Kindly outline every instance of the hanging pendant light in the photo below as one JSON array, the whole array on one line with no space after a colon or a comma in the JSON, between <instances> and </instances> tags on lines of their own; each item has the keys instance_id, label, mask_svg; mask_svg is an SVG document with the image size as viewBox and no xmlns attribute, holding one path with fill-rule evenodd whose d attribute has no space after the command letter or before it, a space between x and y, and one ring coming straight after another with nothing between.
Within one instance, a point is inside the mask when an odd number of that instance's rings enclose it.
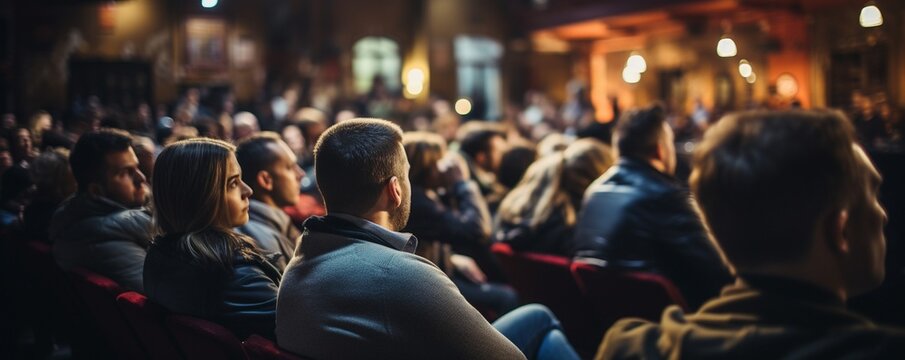
<instances>
[{"instance_id":1,"label":"hanging pendant light","mask_svg":"<svg viewBox=\"0 0 905 360\"><path fill-rule=\"evenodd\" d=\"M622 77L625 82L629 84L634 84L639 82L641 78L641 74L628 67L625 67L622 73Z\"/></svg>"},{"instance_id":2,"label":"hanging pendant light","mask_svg":"<svg viewBox=\"0 0 905 360\"><path fill-rule=\"evenodd\" d=\"M738 66L739 73L743 78L747 78L753 74L753 69L749 62L745 59L741 59L739 63L739 68Z\"/></svg>"},{"instance_id":3,"label":"hanging pendant light","mask_svg":"<svg viewBox=\"0 0 905 360\"><path fill-rule=\"evenodd\" d=\"M881 13L878 7L871 1L866 4L861 10L859 18L860 25L866 28L879 26L883 24L883 18Z\"/></svg>"},{"instance_id":4,"label":"hanging pendant light","mask_svg":"<svg viewBox=\"0 0 905 360\"><path fill-rule=\"evenodd\" d=\"M637 53L633 53L628 59L626 64L626 68L638 73L643 73L646 71L647 67L644 57Z\"/></svg>"},{"instance_id":5,"label":"hanging pendant light","mask_svg":"<svg viewBox=\"0 0 905 360\"><path fill-rule=\"evenodd\" d=\"M733 57L737 55L737 48L735 42L729 37L724 35L719 41L717 45L717 54L721 57Z\"/></svg>"}]
</instances>

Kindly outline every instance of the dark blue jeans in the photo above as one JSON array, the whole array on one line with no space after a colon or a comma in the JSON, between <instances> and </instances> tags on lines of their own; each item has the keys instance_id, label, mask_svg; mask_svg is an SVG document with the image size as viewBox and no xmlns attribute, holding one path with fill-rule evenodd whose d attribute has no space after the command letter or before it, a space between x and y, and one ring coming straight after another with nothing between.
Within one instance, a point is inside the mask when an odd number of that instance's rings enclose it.
<instances>
[{"instance_id":1,"label":"dark blue jeans","mask_svg":"<svg viewBox=\"0 0 905 360\"><path fill-rule=\"evenodd\" d=\"M494 322L493 326L517 346L529 360L539 360L580 359L580 358L564 335L558 320L550 310L543 305L535 304L530 304L515 309Z\"/></svg>"}]
</instances>

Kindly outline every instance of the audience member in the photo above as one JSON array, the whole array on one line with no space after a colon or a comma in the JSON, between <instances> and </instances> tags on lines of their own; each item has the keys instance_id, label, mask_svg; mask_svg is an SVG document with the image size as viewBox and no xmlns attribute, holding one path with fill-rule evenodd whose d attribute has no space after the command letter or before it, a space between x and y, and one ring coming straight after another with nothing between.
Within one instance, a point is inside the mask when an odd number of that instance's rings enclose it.
<instances>
[{"instance_id":1,"label":"audience member","mask_svg":"<svg viewBox=\"0 0 905 360\"><path fill-rule=\"evenodd\" d=\"M41 110L32 115L29 121L28 128L31 133L33 146L36 150L41 151L43 150L42 140L45 132L52 130L53 126L52 118L48 112Z\"/></svg>"},{"instance_id":2,"label":"audience member","mask_svg":"<svg viewBox=\"0 0 905 360\"><path fill-rule=\"evenodd\" d=\"M52 216L60 204L77 190L75 180L69 168L69 150L50 150L44 152L34 160L30 169L31 176L36 186L34 193L30 202L25 208L23 214L24 231L28 238L43 241L49 241L49 232Z\"/></svg>"},{"instance_id":3,"label":"audience member","mask_svg":"<svg viewBox=\"0 0 905 360\"><path fill-rule=\"evenodd\" d=\"M133 149L135 152L139 162L139 168L143 174L145 174L147 179L149 180L153 178L153 170L158 150L156 144L148 137L135 135L137 136L133 136Z\"/></svg>"},{"instance_id":4,"label":"audience member","mask_svg":"<svg viewBox=\"0 0 905 360\"><path fill-rule=\"evenodd\" d=\"M237 146L236 157L242 171L242 180L253 189L249 206L249 221L237 230L251 237L262 252L269 257L277 268L282 272L294 253L297 241L301 233L293 224L290 218L281 208L295 205L299 198L300 181L305 174L297 164L296 156L280 138L278 134L271 132L264 132L245 139Z\"/></svg>"},{"instance_id":5,"label":"audience member","mask_svg":"<svg viewBox=\"0 0 905 360\"><path fill-rule=\"evenodd\" d=\"M29 166L31 161L37 156L37 152L34 147L31 132L26 128L17 128L9 135L8 142L13 160L14 165L24 167L26 170Z\"/></svg>"},{"instance_id":6,"label":"audience member","mask_svg":"<svg viewBox=\"0 0 905 360\"><path fill-rule=\"evenodd\" d=\"M884 278L885 241L883 227L887 217L877 198L881 178L862 149L856 145L853 127L840 113L825 111L788 111L784 112L752 112L727 116L708 132L695 155L691 185L709 227L738 276L736 283L725 288L720 296L707 302L697 313L686 314L675 305L666 310L659 325L636 319L621 320L609 330L597 354L598 358L905 358L905 331L881 327L846 309L845 300L878 286Z\"/></svg>"},{"instance_id":7,"label":"audience member","mask_svg":"<svg viewBox=\"0 0 905 360\"><path fill-rule=\"evenodd\" d=\"M63 203L52 219L49 234L56 262L65 270L81 267L111 278L127 289L142 291L142 274L146 251L150 240L151 218L147 211L140 208L145 204L148 194L145 177L138 168L138 161L131 147L131 138L123 131L111 129L102 129L98 131L85 133L77 142L69 157L70 166L77 185L76 195Z\"/></svg>"},{"instance_id":8,"label":"audience member","mask_svg":"<svg viewBox=\"0 0 905 360\"><path fill-rule=\"evenodd\" d=\"M405 227L409 216L411 187L407 177L409 165L402 144L402 131L388 121L355 119L346 121L327 130L319 140L315 149L315 165L319 175L318 184L326 202L328 216L309 219L301 242L285 273L277 308L277 336L280 347L309 358L516 358L561 358L577 358L558 327L558 322L549 311L538 305L520 308L498 320L495 325L511 338L512 342L486 321L462 296L453 283L436 265L413 253L418 245L414 235L396 232Z\"/></svg>"},{"instance_id":9,"label":"audience member","mask_svg":"<svg viewBox=\"0 0 905 360\"><path fill-rule=\"evenodd\" d=\"M13 160L12 155L7 146L4 138L0 138L0 176L13 166Z\"/></svg>"},{"instance_id":10,"label":"audience member","mask_svg":"<svg viewBox=\"0 0 905 360\"><path fill-rule=\"evenodd\" d=\"M16 165L4 172L0 178L0 229L5 229L20 222L24 208L28 205L30 198L30 194L33 183L31 177L27 168Z\"/></svg>"},{"instance_id":11,"label":"audience member","mask_svg":"<svg viewBox=\"0 0 905 360\"><path fill-rule=\"evenodd\" d=\"M574 137L568 136L553 132L544 137L538 144L538 154L540 158L563 151L574 141Z\"/></svg>"},{"instance_id":12,"label":"audience member","mask_svg":"<svg viewBox=\"0 0 905 360\"><path fill-rule=\"evenodd\" d=\"M496 174L499 168L501 160L507 148L505 133L498 127L493 124L479 121L471 121L459 128L457 135L458 146L461 153L467 161L472 180L476 181L492 212L493 213L507 190L499 184L496 178Z\"/></svg>"},{"instance_id":13,"label":"audience member","mask_svg":"<svg viewBox=\"0 0 905 360\"><path fill-rule=\"evenodd\" d=\"M522 178L530 165L537 160L538 155L534 145L525 141L521 141L514 144L506 151L502 157L497 176L499 183L509 189L514 188Z\"/></svg>"},{"instance_id":14,"label":"audience member","mask_svg":"<svg viewBox=\"0 0 905 360\"><path fill-rule=\"evenodd\" d=\"M248 222L248 199L253 191L242 181L240 168L235 158L233 146L223 141L201 138L176 142L163 150L156 163L153 184L154 217L157 235L149 249L144 271L145 289L148 297L173 312L187 314L220 323L243 339L252 334L257 334L273 339L277 289L281 273L262 256L252 239L231 230Z\"/></svg>"},{"instance_id":15,"label":"audience member","mask_svg":"<svg viewBox=\"0 0 905 360\"><path fill-rule=\"evenodd\" d=\"M625 113L617 125L613 139L619 158L617 165L594 182L587 191L571 247L573 256L600 258L612 267L661 273L676 284L691 307L695 308L710 297L717 295L721 287L731 281L728 272L692 205L688 194L673 177L676 161L672 130L666 122L663 109L656 105Z\"/></svg>"},{"instance_id":16,"label":"audience member","mask_svg":"<svg viewBox=\"0 0 905 360\"><path fill-rule=\"evenodd\" d=\"M487 281L487 276L472 258L454 253L450 244L465 243L469 247L488 247L491 228L491 216L475 182L468 179L468 171L463 160L454 153L447 154L445 142L440 135L423 132L410 132L403 135L403 143L410 167L408 175L411 185L411 215L404 230L418 236L419 244L415 253L431 261L450 276L466 300L481 309L491 309L498 315L508 312L518 305L517 294L507 286ZM440 192L445 192L446 196L440 197Z\"/></svg>"},{"instance_id":17,"label":"audience member","mask_svg":"<svg viewBox=\"0 0 905 360\"><path fill-rule=\"evenodd\" d=\"M546 156L531 166L523 179L504 199L498 212L494 240L510 243L513 249L565 255L571 255L569 247L577 217L582 205L582 197L590 184L612 166L614 158L609 147L593 139L582 139L573 143L563 152Z\"/></svg>"},{"instance_id":18,"label":"audience member","mask_svg":"<svg viewBox=\"0 0 905 360\"><path fill-rule=\"evenodd\" d=\"M260 131L260 129L257 117L253 114L249 112L239 112L234 117L234 126L233 130L234 140L238 142Z\"/></svg>"}]
</instances>

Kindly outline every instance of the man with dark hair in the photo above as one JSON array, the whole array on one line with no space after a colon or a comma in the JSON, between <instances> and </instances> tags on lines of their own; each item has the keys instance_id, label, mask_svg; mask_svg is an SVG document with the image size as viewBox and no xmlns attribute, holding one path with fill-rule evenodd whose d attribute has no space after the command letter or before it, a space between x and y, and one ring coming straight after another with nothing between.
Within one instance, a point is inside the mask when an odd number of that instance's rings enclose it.
<instances>
[{"instance_id":1,"label":"man with dark hair","mask_svg":"<svg viewBox=\"0 0 905 360\"><path fill-rule=\"evenodd\" d=\"M524 358L523 351L533 358L578 358L559 329L558 322L546 308L536 305L519 308L501 318L492 326L465 300L451 280L436 265L414 254L418 241L413 235L397 232L406 226L409 214L411 187L407 177L409 165L402 143L402 133L398 126L386 121L371 119L353 119L337 124L322 135L315 148L315 165L318 185L323 195L328 213L326 217L311 217L306 221L303 238L285 272L278 295L276 339L281 347L308 358L340 358L415 359L428 358L473 359L481 358L508 359Z\"/></svg>"},{"instance_id":2,"label":"man with dark hair","mask_svg":"<svg viewBox=\"0 0 905 360\"><path fill-rule=\"evenodd\" d=\"M132 148L129 134L119 130L102 129L81 136L70 154L70 166L78 186L77 194L62 204L52 220L50 234L55 260L63 269L84 268L111 278L127 289L141 291L144 260L151 237L151 219L148 211L138 209L147 202L148 194L146 178L138 168L138 160Z\"/></svg>"},{"instance_id":3,"label":"man with dark hair","mask_svg":"<svg viewBox=\"0 0 905 360\"><path fill-rule=\"evenodd\" d=\"M706 231L691 204L689 194L673 177L676 161L672 130L666 121L662 107L656 105L626 112L616 126L613 139L619 158L618 163L592 184L587 191L572 242L573 256L603 259L609 267L661 273L675 283L690 306L694 309L709 298L718 294L720 288L732 280L718 252L709 239Z\"/></svg>"},{"instance_id":4,"label":"man with dark hair","mask_svg":"<svg viewBox=\"0 0 905 360\"><path fill-rule=\"evenodd\" d=\"M502 128L496 124L480 121L470 121L461 127L457 133L457 140L460 153L465 160L471 180L477 183L481 196L476 201L485 202L491 216L495 214L500 203L508 191L506 187L499 183L497 176L503 157L508 147ZM457 253L473 258L484 272L490 281L505 283L506 278L499 263L490 250L490 236L486 236L479 242L458 242L453 244L453 250Z\"/></svg>"},{"instance_id":5,"label":"man with dark hair","mask_svg":"<svg viewBox=\"0 0 905 360\"><path fill-rule=\"evenodd\" d=\"M905 331L881 327L846 309L845 300L878 286L884 278L885 242L883 230L887 217L877 198L881 177L856 141L851 124L838 112L797 110L780 112L749 112L726 117L709 130L695 155L690 184L710 229L736 273L738 280L692 315L674 306L666 310L659 325L636 319L621 320L610 329L601 346L597 358L905 358Z\"/></svg>"},{"instance_id":6,"label":"man with dark hair","mask_svg":"<svg viewBox=\"0 0 905 360\"><path fill-rule=\"evenodd\" d=\"M471 121L462 126L457 133L457 141L459 145L459 150L468 163L471 176L478 184L492 212L495 212L496 207L505 195L505 188L498 183L496 175L502 161L503 156L507 149L505 134L498 126L490 123L478 121Z\"/></svg>"},{"instance_id":7,"label":"man with dark hair","mask_svg":"<svg viewBox=\"0 0 905 360\"><path fill-rule=\"evenodd\" d=\"M282 271L294 253L296 242L301 233L292 223L291 219L281 208L294 205L299 199L300 181L305 174L297 164L296 156L275 132L262 132L245 139L237 145L236 158L242 170L242 180L252 188L253 192L250 198L249 209L249 221L238 230L254 239L257 244L266 254L272 257L271 262Z\"/></svg>"}]
</instances>

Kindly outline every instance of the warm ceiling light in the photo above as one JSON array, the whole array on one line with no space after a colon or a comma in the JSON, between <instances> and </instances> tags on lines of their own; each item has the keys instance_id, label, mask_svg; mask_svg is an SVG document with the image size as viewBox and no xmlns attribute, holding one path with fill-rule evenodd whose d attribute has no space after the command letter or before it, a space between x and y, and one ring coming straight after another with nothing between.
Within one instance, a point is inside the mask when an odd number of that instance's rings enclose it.
<instances>
[{"instance_id":1,"label":"warm ceiling light","mask_svg":"<svg viewBox=\"0 0 905 360\"><path fill-rule=\"evenodd\" d=\"M756 73L753 73L753 71L750 75L745 78L748 84L753 84L756 82L757 78Z\"/></svg>"},{"instance_id":2,"label":"warm ceiling light","mask_svg":"<svg viewBox=\"0 0 905 360\"><path fill-rule=\"evenodd\" d=\"M731 38L727 37L722 37L719 41L717 45L717 54L721 57L733 57L737 55L737 48L735 42Z\"/></svg>"},{"instance_id":3,"label":"warm ceiling light","mask_svg":"<svg viewBox=\"0 0 905 360\"><path fill-rule=\"evenodd\" d=\"M641 74L638 72L634 71L628 67L625 67L622 73L622 77L625 82L630 84L634 84L639 82L641 78Z\"/></svg>"},{"instance_id":4,"label":"warm ceiling light","mask_svg":"<svg viewBox=\"0 0 905 360\"><path fill-rule=\"evenodd\" d=\"M460 115L466 115L470 113L472 109L472 104L468 99L464 98L460 98L455 102L454 107L456 112Z\"/></svg>"},{"instance_id":5,"label":"warm ceiling light","mask_svg":"<svg viewBox=\"0 0 905 360\"><path fill-rule=\"evenodd\" d=\"M745 59L742 59L739 64L738 71L739 69L739 73L743 78L747 78L753 74L753 69L749 62Z\"/></svg>"},{"instance_id":6,"label":"warm ceiling light","mask_svg":"<svg viewBox=\"0 0 905 360\"><path fill-rule=\"evenodd\" d=\"M626 68L638 73L642 73L646 71L647 67L645 59L639 54L633 53L628 59L626 64Z\"/></svg>"},{"instance_id":7,"label":"warm ceiling light","mask_svg":"<svg viewBox=\"0 0 905 360\"><path fill-rule=\"evenodd\" d=\"M419 95L423 92L424 86L424 82L425 78L423 69L414 68L407 71L405 81L406 96L415 97Z\"/></svg>"},{"instance_id":8,"label":"warm ceiling light","mask_svg":"<svg viewBox=\"0 0 905 360\"><path fill-rule=\"evenodd\" d=\"M879 26L883 24L883 20L882 15L878 7L871 2L868 2L862 9L860 13L859 21L861 26L866 28L871 27L875 27Z\"/></svg>"}]
</instances>

